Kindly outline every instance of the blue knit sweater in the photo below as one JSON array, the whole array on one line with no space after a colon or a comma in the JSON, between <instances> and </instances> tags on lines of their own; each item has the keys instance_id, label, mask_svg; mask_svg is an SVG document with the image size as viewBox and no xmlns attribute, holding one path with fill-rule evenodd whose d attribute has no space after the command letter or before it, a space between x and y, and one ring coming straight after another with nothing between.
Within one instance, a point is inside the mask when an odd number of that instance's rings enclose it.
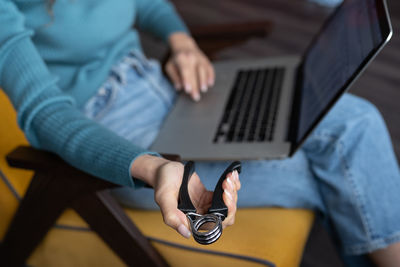
<instances>
[{"instance_id":1,"label":"blue knit sweater","mask_svg":"<svg viewBox=\"0 0 400 267\"><path fill-rule=\"evenodd\" d=\"M31 144L35 147L56 153L72 165L91 174L124 186L134 186L133 181L129 174L130 166L135 158L145 153L152 153L134 145L94 122L84 117L79 109L97 90L106 79L112 65L134 48L140 49L139 39L136 30L132 29L132 25L166 40L172 32L187 30L171 5L163 0L56 0L50 12L47 0L0 0L0 87L6 92L18 113L18 123Z\"/></svg>"}]
</instances>

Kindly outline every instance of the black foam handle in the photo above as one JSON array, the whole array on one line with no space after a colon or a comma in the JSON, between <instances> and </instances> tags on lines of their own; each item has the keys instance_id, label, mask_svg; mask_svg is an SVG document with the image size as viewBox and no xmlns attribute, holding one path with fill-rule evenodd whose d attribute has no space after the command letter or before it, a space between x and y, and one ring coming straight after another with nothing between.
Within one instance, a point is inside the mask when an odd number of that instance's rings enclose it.
<instances>
[{"instance_id":1,"label":"black foam handle","mask_svg":"<svg viewBox=\"0 0 400 267\"><path fill-rule=\"evenodd\" d=\"M222 184L223 182L226 178L227 174L236 170L237 170L239 174L241 171L241 164L239 161L235 161L226 168L226 169L219 179L217 184L214 190L212 202L212 204L208 211L208 213L219 213L224 215L224 217L220 219L224 220L228 213L228 209L223 200L223 193Z\"/></svg>"},{"instance_id":2,"label":"black foam handle","mask_svg":"<svg viewBox=\"0 0 400 267\"><path fill-rule=\"evenodd\" d=\"M188 183L195 170L195 165L193 161L190 161L185 164L184 169L184 173L182 183L179 192L178 209L182 211L184 213L192 212L196 213L196 209L191 201L188 190Z\"/></svg>"}]
</instances>

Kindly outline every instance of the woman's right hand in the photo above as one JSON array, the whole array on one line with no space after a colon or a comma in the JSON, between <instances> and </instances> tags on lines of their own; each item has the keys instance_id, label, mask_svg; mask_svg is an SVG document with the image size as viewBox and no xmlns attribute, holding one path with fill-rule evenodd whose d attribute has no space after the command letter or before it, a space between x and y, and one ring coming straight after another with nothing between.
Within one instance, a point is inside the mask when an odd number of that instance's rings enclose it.
<instances>
[{"instance_id":1,"label":"woman's right hand","mask_svg":"<svg viewBox=\"0 0 400 267\"><path fill-rule=\"evenodd\" d=\"M206 93L209 87L213 87L215 80L215 72L213 66L208 58L200 49L193 38L188 34L181 32L171 33L168 40L170 47L171 55L166 64L165 67L166 72L175 87L178 91L182 90L192 97L194 101L198 102L201 97L201 93Z\"/></svg>"},{"instance_id":2,"label":"woman's right hand","mask_svg":"<svg viewBox=\"0 0 400 267\"><path fill-rule=\"evenodd\" d=\"M189 225L185 214L177 208L178 204L179 191L182 181L184 169L184 164L177 162L169 161L161 158L148 155L144 155L135 160L132 166L131 172L136 168L147 166L153 170L142 173L147 173L147 177L143 177L136 175L132 175L138 178L153 186L155 200L161 210L164 222L186 238L190 237ZM224 191L223 195L223 199L228 208L228 216L223 222L223 228L233 224L235 219L237 198L237 192L240 188L240 183L237 171L228 174L222 186ZM188 187L190 197L198 213L202 214L206 213L211 204L213 192L206 190L198 175L194 173L189 182ZM139 168L134 171L139 173Z\"/></svg>"}]
</instances>

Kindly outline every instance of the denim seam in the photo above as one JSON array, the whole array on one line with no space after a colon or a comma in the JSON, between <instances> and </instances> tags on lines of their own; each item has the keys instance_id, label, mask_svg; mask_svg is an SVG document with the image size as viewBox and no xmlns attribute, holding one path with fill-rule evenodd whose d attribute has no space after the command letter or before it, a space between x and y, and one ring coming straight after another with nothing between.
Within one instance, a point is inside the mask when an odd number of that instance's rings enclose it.
<instances>
[{"instance_id":1,"label":"denim seam","mask_svg":"<svg viewBox=\"0 0 400 267\"><path fill-rule=\"evenodd\" d=\"M343 170L344 176L349 183L352 189L355 196L355 205L359 211L362 224L365 231L367 235L368 242L372 242L372 230L371 230L369 217L362 203L359 191L352 177L349 166L346 160L344 150L344 145L342 141L340 141L338 136L327 133L316 133L313 135L320 139L329 139L334 141L336 140L338 151L341 157L341 163Z\"/></svg>"},{"instance_id":2,"label":"denim seam","mask_svg":"<svg viewBox=\"0 0 400 267\"><path fill-rule=\"evenodd\" d=\"M354 194L356 198L356 205L359 210L363 226L367 234L368 241L372 240L373 232L371 227L371 223L370 218L366 209L359 190L354 180L348 164L347 163L345 156L344 149L343 150L344 145L342 141L338 140L338 147L340 155L341 153L341 158L345 176L351 184Z\"/></svg>"},{"instance_id":3,"label":"denim seam","mask_svg":"<svg viewBox=\"0 0 400 267\"><path fill-rule=\"evenodd\" d=\"M384 238L379 238L368 241L368 243L357 244L355 245L345 246L345 252L349 254L358 255L364 254L380 249L387 247L389 245L400 241L400 231L398 231Z\"/></svg>"}]
</instances>

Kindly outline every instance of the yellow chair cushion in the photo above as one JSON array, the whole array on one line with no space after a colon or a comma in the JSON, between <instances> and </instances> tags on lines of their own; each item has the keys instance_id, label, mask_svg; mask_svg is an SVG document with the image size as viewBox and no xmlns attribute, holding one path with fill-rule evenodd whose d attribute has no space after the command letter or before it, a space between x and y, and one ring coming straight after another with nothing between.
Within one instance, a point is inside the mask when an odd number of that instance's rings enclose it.
<instances>
[{"instance_id":1,"label":"yellow chair cushion","mask_svg":"<svg viewBox=\"0 0 400 267\"><path fill-rule=\"evenodd\" d=\"M264 208L260 209L242 209L238 211L235 225L225 229L219 241L211 245L203 246L196 243L193 238L185 239L179 235L173 230L163 224L161 214L157 211L125 210L129 216L144 234L151 239L153 244L171 266L178 267L191 266L195 267L214 266L268 266L260 263L207 253L205 250L252 257L256 259L269 261L280 267L293 267L299 265L304 247L313 218L313 213L307 210L294 210L274 208ZM71 230L56 228L52 229L30 259L29 263L33 266L56 266L60 267L79 266L85 267L94 266L111 266L115 267L124 265L93 232L83 230L88 226L73 211L69 210L57 221L59 225L68 221L69 226L82 227L82 230ZM177 248L159 241L165 241L182 246L185 248ZM193 251L187 249L197 249Z\"/></svg>"},{"instance_id":2,"label":"yellow chair cushion","mask_svg":"<svg viewBox=\"0 0 400 267\"><path fill-rule=\"evenodd\" d=\"M9 177L19 177L18 179L14 179L10 180L13 186L18 192L22 196L24 194L30 181L30 178L33 172L12 168L8 166L6 162L5 155L10 152L14 149L19 145L27 145L28 143L22 131L18 127L16 121L17 120L15 112L7 97L4 93L0 87L0 156L0 168L3 172L7 172L9 175Z\"/></svg>"},{"instance_id":3,"label":"yellow chair cushion","mask_svg":"<svg viewBox=\"0 0 400 267\"><path fill-rule=\"evenodd\" d=\"M16 115L14 110L7 97L0 87L0 178L6 174L8 181L20 196L24 195L32 176L33 172L9 167L5 158L6 154L19 145L28 144L21 130L17 127L16 120ZM18 204L16 199L9 189L6 188L4 183L0 182L0 241L1 239L12 216L11 216L15 211Z\"/></svg>"},{"instance_id":4,"label":"yellow chair cushion","mask_svg":"<svg viewBox=\"0 0 400 267\"><path fill-rule=\"evenodd\" d=\"M192 238L188 240L181 237L174 231L163 224L160 212L156 211L126 210L128 215L145 235L149 237L151 241L171 266L248 266L267 266L262 261L272 261L276 266L289 267L299 265L304 247L313 219L313 212L306 210L293 210L274 208L262 208L258 209L242 209L238 211L235 225L226 229L218 242L208 246L198 245ZM95 233L89 230L87 224L72 210L66 210L57 222L56 226L52 229L30 257L28 263L36 267L57 267L124 266L123 262L103 243ZM0 89L0 236L1 241L18 206L18 196L23 196L28 186L33 172L11 168L5 162L5 155L19 145L28 143L16 124L16 115L5 94ZM238 255L253 258L259 262L212 254L208 251ZM11 188L15 190L14 194Z\"/></svg>"}]
</instances>

